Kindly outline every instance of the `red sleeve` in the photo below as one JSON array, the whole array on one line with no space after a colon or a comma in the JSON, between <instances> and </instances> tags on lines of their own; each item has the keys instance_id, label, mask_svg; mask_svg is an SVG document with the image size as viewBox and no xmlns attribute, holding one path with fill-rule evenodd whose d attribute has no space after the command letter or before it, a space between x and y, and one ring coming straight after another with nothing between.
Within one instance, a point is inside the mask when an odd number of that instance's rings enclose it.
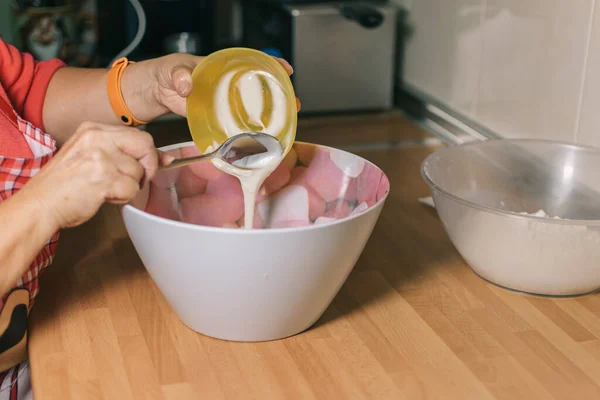
<instances>
[{"instance_id":1,"label":"red sleeve","mask_svg":"<svg viewBox=\"0 0 600 400\"><path fill-rule=\"evenodd\" d=\"M21 52L13 46L6 43L0 39L0 84L6 91L14 109L26 120L43 130L43 103L47 88L53 75L57 70L65 65L61 60L55 59L39 62L35 60L31 54Z\"/></svg>"}]
</instances>

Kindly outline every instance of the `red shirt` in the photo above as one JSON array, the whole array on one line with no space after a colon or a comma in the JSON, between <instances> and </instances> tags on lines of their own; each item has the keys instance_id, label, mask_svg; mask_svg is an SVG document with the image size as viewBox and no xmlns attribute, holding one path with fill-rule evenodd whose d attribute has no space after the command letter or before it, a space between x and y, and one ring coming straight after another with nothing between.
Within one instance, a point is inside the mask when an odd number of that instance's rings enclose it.
<instances>
[{"instance_id":1,"label":"red shirt","mask_svg":"<svg viewBox=\"0 0 600 400\"><path fill-rule=\"evenodd\" d=\"M48 135L43 133L43 115L42 110L47 88L54 72L65 64L58 60L36 62L30 54L22 54L15 48L0 40L0 101L1 105L0 120L0 202L13 195L50 160L56 151L55 141ZM43 270L51 264L56 250L58 231L46 243L21 278L17 280L14 289L0 297L0 326L4 326L1 336L4 340L0 344L0 384L3 389L0 393L0 398L14 400L20 399L27 389L26 381L19 378L20 371L24 371L22 362L27 358L27 318L35 297L39 290L39 277ZM10 106L20 115L17 119Z\"/></svg>"},{"instance_id":2,"label":"red shirt","mask_svg":"<svg viewBox=\"0 0 600 400\"><path fill-rule=\"evenodd\" d=\"M6 43L0 39L0 95L12 105L15 110L21 117L40 129L44 131L42 110L45 94L51 78L58 69L64 66L63 62L57 59L39 62L35 60L31 54L21 52L13 46ZM22 134L0 112L0 155L7 157L31 157L32 153Z\"/></svg>"}]
</instances>

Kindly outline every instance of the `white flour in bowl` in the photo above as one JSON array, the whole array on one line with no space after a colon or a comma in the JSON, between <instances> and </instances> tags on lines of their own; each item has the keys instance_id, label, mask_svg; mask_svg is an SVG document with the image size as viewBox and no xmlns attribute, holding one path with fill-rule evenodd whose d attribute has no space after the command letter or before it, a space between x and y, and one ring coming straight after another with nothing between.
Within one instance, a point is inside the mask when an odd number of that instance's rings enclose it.
<instances>
[{"instance_id":1,"label":"white flour in bowl","mask_svg":"<svg viewBox=\"0 0 600 400\"><path fill-rule=\"evenodd\" d=\"M550 217L544 210L540 209L535 213L520 212L519 214L523 215L540 217L556 219L563 219L559 217Z\"/></svg>"},{"instance_id":2,"label":"white flour in bowl","mask_svg":"<svg viewBox=\"0 0 600 400\"><path fill-rule=\"evenodd\" d=\"M449 233L454 244L464 258L477 274L490 281L505 287L529 293L549 295L572 295L586 293L600 288L600 228L581 225L572 225L555 223L541 219L518 219L477 210L457 203L445 203L438 211L442 213ZM525 215L561 219L557 217L550 217L543 209L533 213L519 213Z\"/></svg>"}]
</instances>

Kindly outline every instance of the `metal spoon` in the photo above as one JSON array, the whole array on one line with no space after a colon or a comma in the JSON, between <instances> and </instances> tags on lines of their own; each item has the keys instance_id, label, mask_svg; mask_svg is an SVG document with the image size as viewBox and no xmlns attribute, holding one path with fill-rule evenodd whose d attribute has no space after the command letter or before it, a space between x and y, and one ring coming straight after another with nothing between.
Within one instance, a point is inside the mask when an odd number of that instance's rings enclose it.
<instances>
[{"instance_id":1,"label":"metal spoon","mask_svg":"<svg viewBox=\"0 0 600 400\"><path fill-rule=\"evenodd\" d=\"M180 167L201 161L216 158L242 169L252 169L260 167L261 163L261 159L269 153L275 153L272 155L281 155L283 149L279 141L271 135L259 132L250 132L236 135L231 137L213 152L206 154L192 157L176 159L170 164L166 166L160 166L159 171Z\"/></svg>"}]
</instances>

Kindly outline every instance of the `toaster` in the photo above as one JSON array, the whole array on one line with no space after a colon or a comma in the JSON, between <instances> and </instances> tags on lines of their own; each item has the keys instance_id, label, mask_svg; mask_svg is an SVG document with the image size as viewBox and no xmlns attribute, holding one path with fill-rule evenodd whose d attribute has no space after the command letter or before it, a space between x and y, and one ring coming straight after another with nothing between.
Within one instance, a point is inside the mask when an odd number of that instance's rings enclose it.
<instances>
[{"instance_id":1,"label":"toaster","mask_svg":"<svg viewBox=\"0 0 600 400\"><path fill-rule=\"evenodd\" d=\"M393 105L395 76L397 8L389 5L354 1L338 2L306 2L294 3L266 0L246 2L243 12L243 45L264 51L275 56L283 57L291 63L294 69L292 80L297 95L302 103L301 113L323 113L390 109Z\"/></svg>"}]
</instances>

